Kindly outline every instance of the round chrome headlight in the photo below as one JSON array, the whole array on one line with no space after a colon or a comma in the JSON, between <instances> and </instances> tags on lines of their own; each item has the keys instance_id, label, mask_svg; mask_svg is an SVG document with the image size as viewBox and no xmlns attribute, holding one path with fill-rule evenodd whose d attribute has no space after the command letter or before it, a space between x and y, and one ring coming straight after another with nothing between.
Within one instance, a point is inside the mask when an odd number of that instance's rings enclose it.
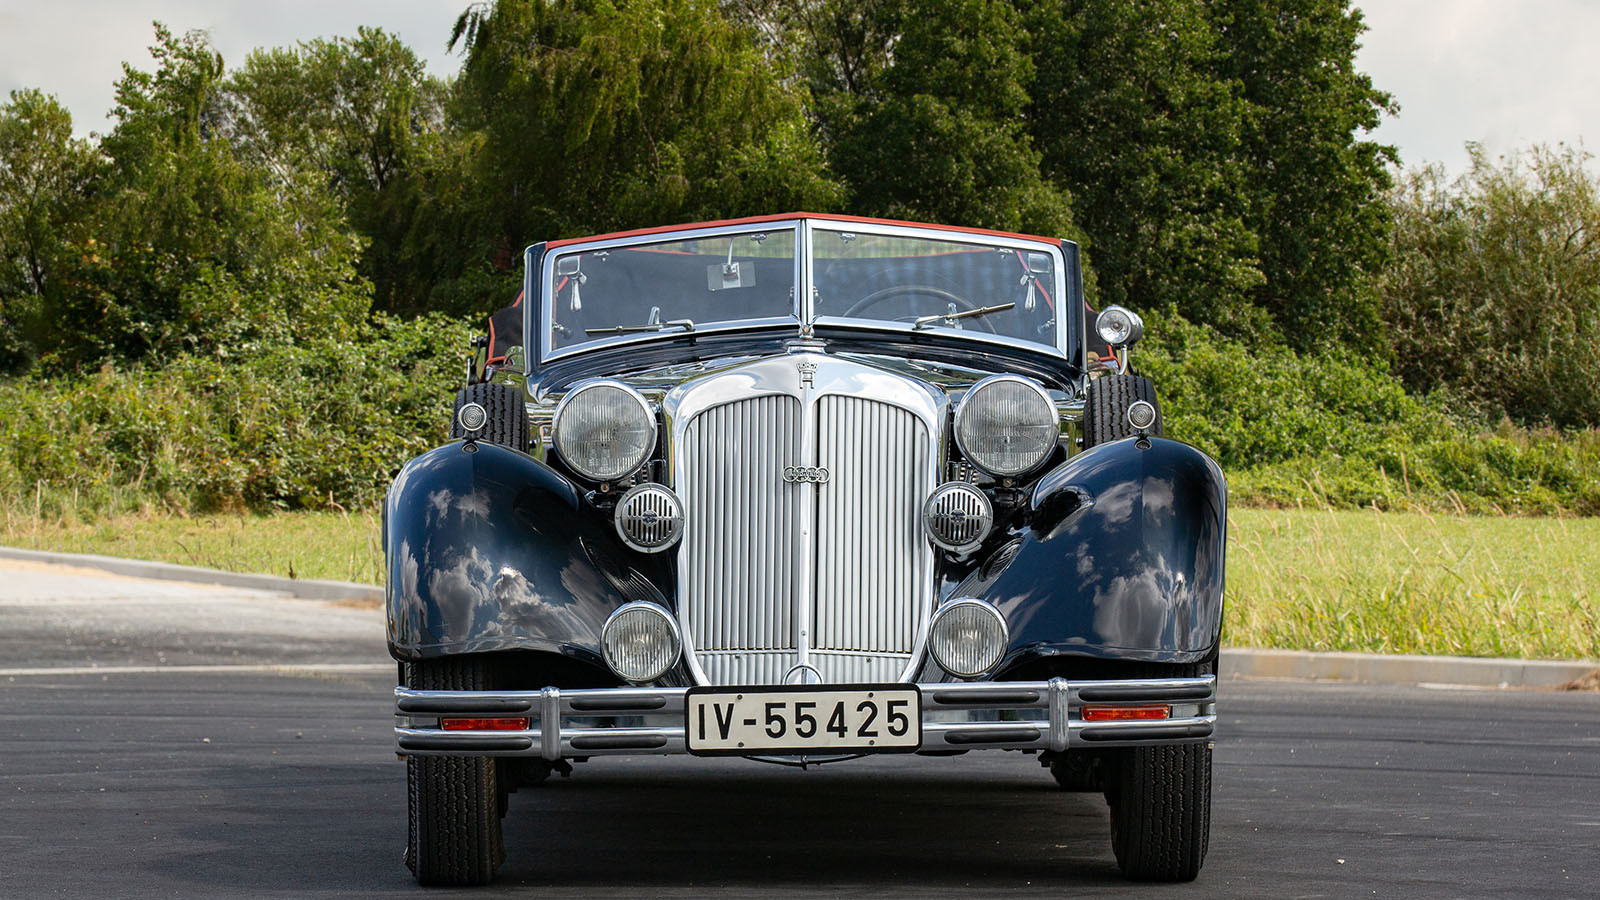
<instances>
[{"instance_id":1,"label":"round chrome headlight","mask_svg":"<svg viewBox=\"0 0 1600 900\"><path fill-rule=\"evenodd\" d=\"M658 484L639 484L628 490L617 504L614 519L619 534L625 543L637 550L650 553L660 552L670 547L681 535L685 520L682 503L673 492Z\"/></svg>"},{"instance_id":2,"label":"round chrome headlight","mask_svg":"<svg viewBox=\"0 0 1600 900\"><path fill-rule=\"evenodd\" d=\"M1023 377L1012 375L997 375L980 381L967 392L955 413L955 438L961 450L971 462L992 475L1007 477L1023 474L1042 464L1055 447L1059 434L1057 411L1049 396L1039 384Z\"/></svg>"},{"instance_id":3,"label":"round chrome headlight","mask_svg":"<svg viewBox=\"0 0 1600 900\"><path fill-rule=\"evenodd\" d=\"M1008 642L1008 631L1004 618L994 606L982 600L971 598L962 598L945 603L934 615L930 629L929 646L934 659L944 670L957 677L972 678L986 673L999 663Z\"/></svg>"},{"instance_id":4,"label":"round chrome headlight","mask_svg":"<svg viewBox=\"0 0 1600 900\"><path fill-rule=\"evenodd\" d=\"M656 442L656 420L646 400L630 387L615 381L597 381L587 383L568 393L557 407L554 418L554 446L561 458L580 475L595 481L612 481L634 473L648 458Z\"/></svg>"},{"instance_id":5,"label":"round chrome headlight","mask_svg":"<svg viewBox=\"0 0 1600 900\"><path fill-rule=\"evenodd\" d=\"M986 495L979 489L965 482L950 482L937 487L924 506L923 520L930 539L935 545L952 551L963 552L977 546L987 534L993 519L992 507Z\"/></svg>"},{"instance_id":6,"label":"round chrome headlight","mask_svg":"<svg viewBox=\"0 0 1600 900\"><path fill-rule=\"evenodd\" d=\"M1095 324L1095 330L1102 340L1112 346L1133 345L1143 334L1142 319L1136 314L1121 306L1111 305L1098 314Z\"/></svg>"},{"instance_id":7,"label":"round chrome headlight","mask_svg":"<svg viewBox=\"0 0 1600 900\"><path fill-rule=\"evenodd\" d=\"M610 615L602 629L602 651L607 664L616 675L631 683L644 683L657 679L676 663L681 651L681 641L676 623L666 610L653 603L639 601L623 605Z\"/></svg>"}]
</instances>

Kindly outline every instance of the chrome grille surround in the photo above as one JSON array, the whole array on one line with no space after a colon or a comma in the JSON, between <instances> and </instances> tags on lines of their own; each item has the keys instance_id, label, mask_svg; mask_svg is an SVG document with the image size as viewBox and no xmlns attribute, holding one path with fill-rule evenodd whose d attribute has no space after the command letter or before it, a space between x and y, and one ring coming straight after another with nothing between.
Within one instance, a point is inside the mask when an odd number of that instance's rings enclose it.
<instances>
[{"instance_id":1,"label":"chrome grille surround","mask_svg":"<svg viewBox=\"0 0 1600 900\"><path fill-rule=\"evenodd\" d=\"M668 475L685 508L686 528L678 550L679 614L690 671L701 684L778 684L793 665L811 665L831 684L909 680L921 659L933 602L933 551L921 529L920 513L944 465L940 442L949 407L943 392L911 378L813 352L796 352L694 379L671 390L662 404L668 427ZM826 469L828 480L783 478L789 467Z\"/></svg>"}]
</instances>

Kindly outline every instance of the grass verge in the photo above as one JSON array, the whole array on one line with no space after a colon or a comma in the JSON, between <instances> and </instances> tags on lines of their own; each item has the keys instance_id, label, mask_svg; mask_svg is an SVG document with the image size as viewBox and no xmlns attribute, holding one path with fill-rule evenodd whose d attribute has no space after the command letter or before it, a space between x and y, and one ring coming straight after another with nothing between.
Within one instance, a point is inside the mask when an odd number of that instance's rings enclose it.
<instances>
[{"instance_id":1,"label":"grass verge","mask_svg":"<svg viewBox=\"0 0 1600 900\"><path fill-rule=\"evenodd\" d=\"M1563 659L1600 659L1600 537L1600 518L1529 518L1340 510L1238 509L1231 511L1225 641L1231 645L1292 649ZM0 527L0 545L151 559L237 571L378 583L383 579L377 514L324 512L191 516L144 512L85 522L11 516Z\"/></svg>"}]
</instances>

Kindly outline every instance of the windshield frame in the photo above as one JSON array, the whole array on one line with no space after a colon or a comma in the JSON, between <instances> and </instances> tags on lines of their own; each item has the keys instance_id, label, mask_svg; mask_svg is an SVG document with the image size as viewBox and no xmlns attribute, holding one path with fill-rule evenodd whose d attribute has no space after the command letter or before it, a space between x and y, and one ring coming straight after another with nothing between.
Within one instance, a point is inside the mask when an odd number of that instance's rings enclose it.
<instances>
[{"instance_id":1,"label":"windshield frame","mask_svg":"<svg viewBox=\"0 0 1600 900\"><path fill-rule=\"evenodd\" d=\"M817 329L904 334L907 340L928 336L950 337L1069 360L1070 321L1075 292L1069 293L1069 262L1060 242L972 229L857 219L853 217L803 216L711 224L563 242L544 251L538 265L538 324L525 333L537 334L537 356L540 366L567 357L624 346L729 332L792 329L797 337ZM737 319L696 325L692 333L671 327L659 331L593 336L587 340L555 348L555 265L558 257L606 249L791 230L795 233L793 310L790 315ZM1057 304L1055 345L968 327L957 329L936 323L917 329L912 323L880 319L815 315L814 238L814 231L858 233L1049 253L1054 267L1050 285Z\"/></svg>"}]
</instances>

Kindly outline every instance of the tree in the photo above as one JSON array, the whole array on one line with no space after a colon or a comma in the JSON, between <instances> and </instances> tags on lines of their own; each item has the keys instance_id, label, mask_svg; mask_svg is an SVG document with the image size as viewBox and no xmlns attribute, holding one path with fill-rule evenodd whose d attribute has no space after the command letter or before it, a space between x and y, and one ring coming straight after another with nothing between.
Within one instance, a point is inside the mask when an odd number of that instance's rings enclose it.
<instances>
[{"instance_id":1,"label":"tree","mask_svg":"<svg viewBox=\"0 0 1600 900\"><path fill-rule=\"evenodd\" d=\"M1384 266L1389 225L1383 195L1389 184L1388 166L1396 161L1395 149L1358 137L1378 125L1381 113L1397 111L1391 98L1354 67L1354 58L1364 26L1361 15L1347 0L1216 0L1204 6L1220 36L1217 72L1237 82L1248 108L1243 123L1242 151L1249 202L1244 224L1257 236L1259 265L1265 280L1252 291L1254 305L1268 312L1287 344L1301 350L1317 350L1335 342L1377 350L1382 345L1382 322L1369 280Z\"/></svg>"},{"instance_id":2,"label":"tree","mask_svg":"<svg viewBox=\"0 0 1600 900\"><path fill-rule=\"evenodd\" d=\"M1414 393L1443 389L1487 420L1507 416L1520 423L1582 427L1600 424L1600 289L1600 181L1585 170L1589 156L1576 148L1535 146L1526 154L1490 161L1479 146L1469 144L1471 171L1451 183L1438 165L1411 171L1390 195L1394 215L1393 260L1380 281L1384 315L1395 346L1395 370Z\"/></svg>"},{"instance_id":3,"label":"tree","mask_svg":"<svg viewBox=\"0 0 1600 900\"><path fill-rule=\"evenodd\" d=\"M849 210L862 214L1081 237L1073 222L1071 196L1045 179L1040 170L1040 154L1026 134L1024 114L1035 69L1020 43L1022 22L1013 8L1000 0L945 0L915 5L895 0L864 3L824 0L816 3L794 2L746 13L802 37L818 129L826 141L830 164L850 188Z\"/></svg>"},{"instance_id":4,"label":"tree","mask_svg":"<svg viewBox=\"0 0 1600 900\"><path fill-rule=\"evenodd\" d=\"M1264 282L1257 258L1257 237L1245 222L1249 203L1242 154L1246 108L1235 82L1217 73L1221 52L1203 6L1186 0L1042 0L1024 4L1029 52L1038 71L1028 110L1030 132L1042 151L1045 176L1072 192L1078 223L1090 237L1101 302L1144 308L1167 308L1236 336L1269 331L1271 323L1253 303L1252 290Z\"/></svg>"},{"instance_id":5,"label":"tree","mask_svg":"<svg viewBox=\"0 0 1600 900\"><path fill-rule=\"evenodd\" d=\"M91 203L84 217L85 236L71 285L41 311L55 363L62 365L92 364L108 358L135 359L197 349L227 353L244 342L340 333L366 316L371 290L353 271L360 240L346 228L336 203L303 171L270 172L238 154L228 139L223 60L197 31L180 38L156 25L155 72L142 72L126 64L117 88L116 125L100 144L106 162L88 187Z\"/></svg>"},{"instance_id":6,"label":"tree","mask_svg":"<svg viewBox=\"0 0 1600 900\"><path fill-rule=\"evenodd\" d=\"M803 116L804 92L774 59L763 53L751 29L729 22L711 0L503 0L471 6L458 22L451 43L466 51L456 112L483 136L474 171L501 266L516 262L516 250L533 241L610 230L789 209L832 208L840 198Z\"/></svg>"},{"instance_id":7,"label":"tree","mask_svg":"<svg viewBox=\"0 0 1600 900\"><path fill-rule=\"evenodd\" d=\"M0 371L15 371L31 361L31 336L42 308L65 290L62 281L73 260L75 242L82 239L77 226L85 205L85 188L97 162L88 143L73 137L70 113L53 97L36 90L12 91L8 102L0 107Z\"/></svg>"},{"instance_id":8,"label":"tree","mask_svg":"<svg viewBox=\"0 0 1600 900\"><path fill-rule=\"evenodd\" d=\"M466 214L457 208L441 209L428 198L460 196L465 172L448 161L461 156L466 144L445 114L449 85L427 75L420 58L397 38L378 29L360 27L356 36L303 42L296 47L254 51L224 85L230 109L230 138L244 158L265 166L282 180L302 171L314 172L329 193L338 198L350 225L367 239L359 270L375 287L375 305L382 310L416 313L432 308L429 295L440 281L458 275L473 248L458 241L436 241Z\"/></svg>"}]
</instances>

